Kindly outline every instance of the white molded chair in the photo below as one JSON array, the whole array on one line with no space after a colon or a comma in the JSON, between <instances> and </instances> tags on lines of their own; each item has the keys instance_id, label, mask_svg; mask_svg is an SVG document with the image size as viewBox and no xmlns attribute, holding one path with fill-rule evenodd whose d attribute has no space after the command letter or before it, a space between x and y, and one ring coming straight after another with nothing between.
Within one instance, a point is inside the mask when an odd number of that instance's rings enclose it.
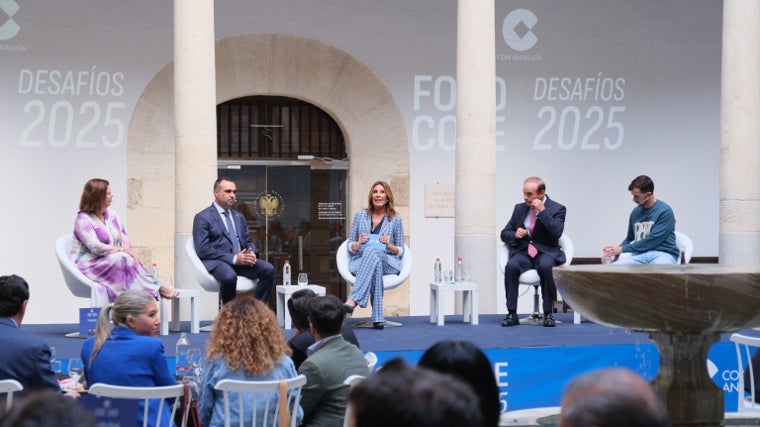
<instances>
[{"instance_id":1,"label":"white molded chair","mask_svg":"<svg viewBox=\"0 0 760 427\"><path fill-rule=\"evenodd\" d=\"M184 388L182 384L154 387L136 387L120 386L102 383L96 383L89 386L88 393L99 397L124 399L143 400L144 402L143 427L150 425L160 425L163 411L166 407L165 403L167 399L173 398L180 399L184 396ZM160 400L159 410L154 422L150 422L148 414L149 408L148 402L153 399ZM171 420L175 418L177 405L170 404L171 410Z\"/></svg>"},{"instance_id":2,"label":"white molded chair","mask_svg":"<svg viewBox=\"0 0 760 427\"><path fill-rule=\"evenodd\" d=\"M383 282L384 290L390 290L395 288L402 284L410 275L413 262L413 258L412 253L408 245L404 243L404 253L402 259L402 266L401 271L397 274L387 274L383 276ZM351 256L348 250L348 240L345 240L338 248L336 252L336 263L340 274L348 285L352 286L355 282L355 276L349 270L348 266ZM371 327L371 321L366 321L352 326L365 327ZM400 323L385 320L385 326L400 326Z\"/></svg>"},{"instance_id":3,"label":"white molded chair","mask_svg":"<svg viewBox=\"0 0 760 427\"><path fill-rule=\"evenodd\" d=\"M225 379L216 383L214 388L223 392L223 396L225 415L225 427L230 427L230 408L231 402L230 393L237 393L237 401L238 413L242 414L244 399L253 400L253 407L257 408L257 403L263 399L265 403L264 420L257 419L258 413L254 410L253 415L252 427L267 426L277 426L279 419L279 381L245 381ZM308 382L304 374L285 380L287 386L288 396L287 408L291 415L290 427L297 427L297 412L299 408L301 397L301 389ZM273 404L276 408L274 419L268 419L269 409Z\"/></svg>"},{"instance_id":4,"label":"white molded chair","mask_svg":"<svg viewBox=\"0 0 760 427\"><path fill-rule=\"evenodd\" d=\"M369 372L369 374L373 372L378 362L378 360L377 355L373 352L369 352L365 353L364 356L367 361Z\"/></svg>"},{"instance_id":5,"label":"white molded chair","mask_svg":"<svg viewBox=\"0 0 760 427\"><path fill-rule=\"evenodd\" d=\"M219 293L220 286L216 279L209 273L196 253L192 236L189 236L186 242L185 249L192 266L191 272L203 289L209 292ZM243 276L238 276L236 290L239 293L251 291L255 289L258 279L252 280Z\"/></svg>"},{"instance_id":6,"label":"white molded chair","mask_svg":"<svg viewBox=\"0 0 760 427\"><path fill-rule=\"evenodd\" d=\"M57 258L66 284L70 290L75 296L83 298L90 298L90 307L102 307L109 303L107 294L104 292L98 292L99 284L85 276L69 256L73 240L73 235L67 234L58 237L55 242L55 249ZM86 338L86 336L81 336L77 330L76 332L67 333L66 336L72 338Z\"/></svg>"},{"instance_id":7,"label":"white molded chair","mask_svg":"<svg viewBox=\"0 0 760 427\"><path fill-rule=\"evenodd\" d=\"M384 290L394 289L403 283L410 275L413 261L413 257L410 249L408 245L404 244L404 253L402 259L402 270L397 274L387 274L383 276ZM355 284L355 276L349 271L348 266L351 256L348 250L348 240L346 240L338 247L336 254L336 261L339 272L349 285Z\"/></svg>"},{"instance_id":8,"label":"white molded chair","mask_svg":"<svg viewBox=\"0 0 760 427\"><path fill-rule=\"evenodd\" d=\"M83 274L76 265L74 261L69 258L69 253L72 247L73 237L70 233L58 237L55 242L55 249L57 258L66 284L75 296L83 298L89 298L91 301L91 306L102 307L108 303L107 296L103 292L101 297L96 290L100 285Z\"/></svg>"},{"instance_id":9,"label":"white molded chair","mask_svg":"<svg viewBox=\"0 0 760 427\"><path fill-rule=\"evenodd\" d=\"M0 380L0 395L5 393L6 397L6 405L5 410L6 412L11 408L13 399L13 393L18 392L23 390L23 386L16 380L10 379L6 379L4 380Z\"/></svg>"},{"instance_id":10,"label":"white molded chair","mask_svg":"<svg viewBox=\"0 0 760 427\"><path fill-rule=\"evenodd\" d=\"M737 395L738 399L737 406L737 412L752 412L760 416L760 404L755 401L758 392L757 388L760 384L756 384L754 380L757 374L754 372L754 368L751 362L751 358L754 350L751 352L751 347L755 348L760 347L760 337L754 336L749 336L738 333L733 333L729 339L735 344L739 374L738 379ZM745 396L744 372L749 370L750 388L750 392L749 396Z\"/></svg>"},{"instance_id":11,"label":"white molded chair","mask_svg":"<svg viewBox=\"0 0 760 427\"><path fill-rule=\"evenodd\" d=\"M681 257L678 263L689 264L694 250L694 245L691 239L685 234L679 231L675 231L676 241L678 246L681 253Z\"/></svg>"},{"instance_id":12,"label":"white molded chair","mask_svg":"<svg viewBox=\"0 0 760 427\"><path fill-rule=\"evenodd\" d=\"M540 279L538 273L535 269L531 269L522 273L519 278L519 285L533 286L534 290L534 302L533 313L529 316L521 320L520 323L535 324L542 324L543 315L539 305L540 293ZM570 265L572 261L574 253L574 246L570 237L566 234L562 234L559 240L559 245L566 257L566 262L558 266ZM498 263L503 274L509 257L509 249L505 244L501 243L498 253L499 257ZM581 315L574 308L574 323L581 323Z\"/></svg>"}]
</instances>

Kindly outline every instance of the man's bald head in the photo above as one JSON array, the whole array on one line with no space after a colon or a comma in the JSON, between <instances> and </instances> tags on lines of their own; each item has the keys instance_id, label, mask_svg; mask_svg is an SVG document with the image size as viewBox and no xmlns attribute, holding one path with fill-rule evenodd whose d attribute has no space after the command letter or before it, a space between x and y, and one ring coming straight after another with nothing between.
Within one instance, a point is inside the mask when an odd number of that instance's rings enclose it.
<instances>
[{"instance_id":1,"label":"man's bald head","mask_svg":"<svg viewBox=\"0 0 760 427\"><path fill-rule=\"evenodd\" d=\"M621 368L607 368L584 374L574 379L568 386L564 395L559 423L560 427L665 427L670 426L666 407L653 388L642 378L632 371Z\"/></svg>"}]
</instances>

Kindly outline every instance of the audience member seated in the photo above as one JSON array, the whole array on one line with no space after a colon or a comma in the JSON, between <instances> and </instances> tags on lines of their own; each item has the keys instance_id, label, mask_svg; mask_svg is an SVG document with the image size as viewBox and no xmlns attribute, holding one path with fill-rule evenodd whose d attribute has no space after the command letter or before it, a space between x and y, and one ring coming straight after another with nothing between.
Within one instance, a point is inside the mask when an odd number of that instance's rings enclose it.
<instances>
[{"instance_id":1,"label":"audience member seated","mask_svg":"<svg viewBox=\"0 0 760 427\"><path fill-rule=\"evenodd\" d=\"M51 353L49 345L39 337L20 329L24 317L26 312L30 296L28 283L22 278L16 275L0 276L0 349L0 379L15 379L23 386L25 392L37 390L48 390L56 392L61 392L56 377L51 367Z\"/></svg>"},{"instance_id":2,"label":"audience member seated","mask_svg":"<svg viewBox=\"0 0 760 427\"><path fill-rule=\"evenodd\" d=\"M85 185L80 199L79 210L75 221L70 256L82 273L100 285L98 292L105 293L112 302L123 292L130 289L141 290L155 297L174 298L179 294L172 286L158 283L158 279L151 276L132 249L131 242L122 223L114 210L110 209L113 197L108 180L94 178L88 181Z\"/></svg>"},{"instance_id":3,"label":"audience member seated","mask_svg":"<svg viewBox=\"0 0 760 427\"><path fill-rule=\"evenodd\" d=\"M371 296L372 308L371 320L375 329L384 329L383 298L384 287L383 274L398 274L401 270L404 251L404 233L402 219L395 211L393 194L388 182L378 181L371 186L368 197L368 207L355 214L349 236L348 251L351 256L348 266L350 272L355 275L355 282L344 306L347 313L352 313L356 306L366 307Z\"/></svg>"},{"instance_id":4,"label":"audience member seated","mask_svg":"<svg viewBox=\"0 0 760 427\"><path fill-rule=\"evenodd\" d=\"M469 385L455 377L419 367L415 368L407 366L402 359L393 359L363 381L351 388L348 399L347 426L352 427L483 427L483 416L477 396Z\"/></svg>"},{"instance_id":5,"label":"audience member seated","mask_svg":"<svg viewBox=\"0 0 760 427\"><path fill-rule=\"evenodd\" d=\"M176 381L171 373L165 356L163 344L158 338L160 321L158 304L154 298L142 291L128 290L119 295L114 303L108 305L101 310L97 322L94 336L85 340L81 352L87 384L104 383L112 385L140 387L148 387L174 385ZM161 426L172 425L170 404L166 401L162 413ZM149 426L155 421L159 410L160 401L151 401L149 405ZM142 425L144 412L144 402L140 400L137 420Z\"/></svg>"},{"instance_id":6,"label":"audience member seated","mask_svg":"<svg viewBox=\"0 0 760 427\"><path fill-rule=\"evenodd\" d=\"M299 368L299 373L306 375L307 383L303 388L301 404L304 412L303 426L325 426L342 427L344 422L349 387L343 383L351 375L369 376L369 372L366 359L358 347L344 340L341 331L345 315L341 301L333 295L312 297L309 302L310 331L317 341L308 348L309 356Z\"/></svg>"},{"instance_id":7,"label":"audience member seated","mask_svg":"<svg viewBox=\"0 0 760 427\"><path fill-rule=\"evenodd\" d=\"M424 353L419 361L417 366L452 375L469 384L479 397L481 410L484 420L483 426L494 427L498 426L500 415L500 403L499 390L491 363L485 354L475 345L467 341L444 340L433 345Z\"/></svg>"},{"instance_id":8,"label":"audience member seated","mask_svg":"<svg viewBox=\"0 0 760 427\"><path fill-rule=\"evenodd\" d=\"M225 425L223 393L214 389L215 384L224 379L247 381L275 381L297 377L297 373L294 365L289 356L290 350L277 320L275 313L259 300L249 296L242 296L232 300L223 306L217 316L207 343L207 362L201 377L198 404L202 425L208 427L220 427ZM256 411L258 419L264 419L265 398L258 399L258 408L252 408L252 399L244 399L243 414L239 414L237 398L232 394L230 405L230 425L251 425L253 411ZM268 419L276 419L275 414L276 405L271 405ZM299 407L297 417L298 425L303 418L303 410Z\"/></svg>"},{"instance_id":9,"label":"audience member seated","mask_svg":"<svg viewBox=\"0 0 760 427\"><path fill-rule=\"evenodd\" d=\"M220 284L219 296L223 305L236 298L237 276L243 276L253 280L258 279L254 295L258 300L267 301L274 282L275 267L266 261L258 258L257 251L252 242L245 216L231 207L236 203L236 183L228 178L219 178L214 182L213 189L215 199L211 206L197 213L194 218L192 235L196 253L208 271Z\"/></svg>"},{"instance_id":10,"label":"audience member seated","mask_svg":"<svg viewBox=\"0 0 760 427\"><path fill-rule=\"evenodd\" d=\"M96 422L92 414L74 400L48 390L33 392L16 404L14 399L14 405L8 413L0 417L0 427L96 427Z\"/></svg>"},{"instance_id":11,"label":"audience member seated","mask_svg":"<svg viewBox=\"0 0 760 427\"><path fill-rule=\"evenodd\" d=\"M353 387L349 393L349 407L346 424L350 427L481 427L484 423L478 398L470 386L455 377L419 367L415 369L406 365L401 359L395 359L383 365L381 369Z\"/></svg>"},{"instance_id":12,"label":"audience member seated","mask_svg":"<svg viewBox=\"0 0 760 427\"><path fill-rule=\"evenodd\" d=\"M559 422L559 427L666 427L670 425L666 406L649 383L632 371L622 368L605 368L580 375L571 381L564 394Z\"/></svg>"},{"instance_id":13,"label":"audience member seated","mask_svg":"<svg viewBox=\"0 0 760 427\"><path fill-rule=\"evenodd\" d=\"M303 289L293 293L287 304L289 313L292 320L292 324L295 328L295 333L288 342L293 353L291 357L297 369L307 357L307 348L316 342L310 330L309 313L309 303L310 299L316 296L315 292L309 289ZM360 348L358 340L351 326L344 321L341 330L341 334L345 340Z\"/></svg>"}]
</instances>

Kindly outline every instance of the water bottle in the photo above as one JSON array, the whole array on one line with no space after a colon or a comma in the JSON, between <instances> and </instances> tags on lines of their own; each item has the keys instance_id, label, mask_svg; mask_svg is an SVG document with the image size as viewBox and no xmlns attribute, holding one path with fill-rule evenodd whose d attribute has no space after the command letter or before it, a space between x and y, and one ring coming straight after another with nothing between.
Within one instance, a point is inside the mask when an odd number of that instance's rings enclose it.
<instances>
[{"instance_id":1,"label":"water bottle","mask_svg":"<svg viewBox=\"0 0 760 427\"><path fill-rule=\"evenodd\" d=\"M156 262L152 263L152 274L154 281L154 283L158 283L159 278L158 277L158 268Z\"/></svg>"},{"instance_id":2,"label":"water bottle","mask_svg":"<svg viewBox=\"0 0 760 427\"><path fill-rule=\"evenodd\" d=\"M176 344L175 375L178 379L190 375L190 366L188 358L188 352L190 344L185 332L182 332Z\"/></svg>"},{"instance_id":3,"label":"water bottle","mask_svg":"<svg viewBox=\"0 0 760 427\"><path fill-rule=\"evenodd\" d=\"M442 267L441 263L440 258L436 258L434 264L434 282L437 283L441 283L442 279Z\"/></svg>"},{"instance_id":4,"label":"water bottle","mask_svg":"<svg viewBox=\"0 0 760 427\"><path fill-rule=\"evenodd\" d=\"M286 286L290 286L291 284L291 267L289 261L290 260L285 260L285 262L283 266L283 285Z\"/></svg>"},{"instance_id":5,"label":"water bottle","mask_svg":"<svg viewBox=\"0 0 760 427\"><path fill-rule=\"evenodd\" d=\"M455 282L462 282L463 278L463 262L461 254L457 259L455 271Z\"/></svg>"}]
</instances>

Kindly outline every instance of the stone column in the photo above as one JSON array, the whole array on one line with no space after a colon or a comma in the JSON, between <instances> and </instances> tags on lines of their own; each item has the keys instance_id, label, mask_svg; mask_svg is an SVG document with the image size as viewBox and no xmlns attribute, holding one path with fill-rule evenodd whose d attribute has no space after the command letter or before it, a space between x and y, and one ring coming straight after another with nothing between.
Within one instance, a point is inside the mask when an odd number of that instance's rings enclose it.
<instances>
[{"instance_id":1,"label":"stone column","mask_svg":"<svg viewBox=\"0 0 760 427\"><path fill-rule=\"evenodd\" d=\"M497 279L496 257L495 178L495 10L493 0L459 0L457 16L457 70L455 195L455 255L463 256L465 268L473 282L480 284L479 308L481 312L494 313L497 308L495 284L500 285Z\"/></svg>"},{"instance_id":2,"label":"stone column","mask_svg":"<svg viewBox=\"0 0 760 427\"><path fill-rule=\"evenodd\" d=\"M200 288L189 272L184 243L191 234L194 214L213 201L212 185L217 176L215 43L214 28L214 0L174 0L174 100L175 122L175 285L180 288ZM216 312L217 295L202 291L202 319L213 318Z\"/></svg>"},{"instance_id":3,"label":"stone column","mask_svg":"<svg viewBox=\"0 0 760 427\"><path fill-rule=\"evenodd\" d=\"M721 264L760 264L760 176L760 2L753 0L724 0L722 71L720 207L719 259Z\"/></svg>"}]
</instances>

